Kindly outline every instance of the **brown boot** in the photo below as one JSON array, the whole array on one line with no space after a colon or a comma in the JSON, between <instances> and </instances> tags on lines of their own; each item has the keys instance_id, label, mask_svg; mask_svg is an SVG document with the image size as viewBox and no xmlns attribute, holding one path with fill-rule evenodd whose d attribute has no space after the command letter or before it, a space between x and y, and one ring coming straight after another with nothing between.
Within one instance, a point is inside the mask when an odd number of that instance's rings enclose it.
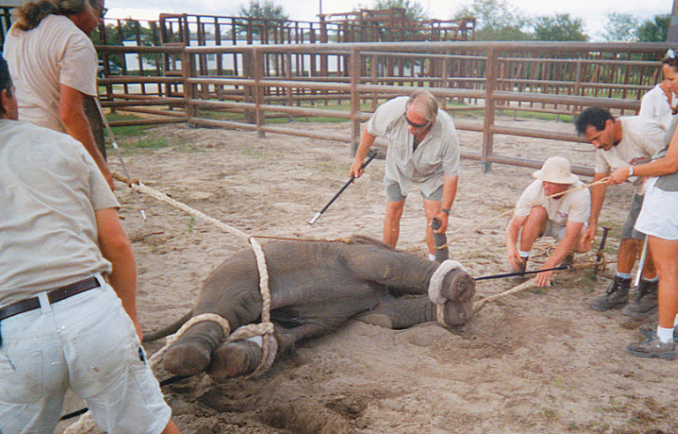
<instances>
[{"instance_id":1,"label":"brown boot","mask_svg":"<svg viewBox=\"0 0 678 434\"><path fill-rule=\"evenodd\" d=\"M641 280L638 287L638 294L636 298L623 309L622 314L636 318L645 318L657 312L658 310L658 281L652 282L642 279Z\"/></svg>"},{"instance_id":2,"label":"brown boot","mask_svg":"<svg viewBox=\"0 0 678 434\"><path fill-rule=\"evenodd\" d=\"M619 309L628 303L628 295L631 283L631 278L626 279L615 275L614 280L604 296L597 297L591 301L590 306L593 309L599 311L605 311L611 309Z\"/></svg>"}]
</instances>

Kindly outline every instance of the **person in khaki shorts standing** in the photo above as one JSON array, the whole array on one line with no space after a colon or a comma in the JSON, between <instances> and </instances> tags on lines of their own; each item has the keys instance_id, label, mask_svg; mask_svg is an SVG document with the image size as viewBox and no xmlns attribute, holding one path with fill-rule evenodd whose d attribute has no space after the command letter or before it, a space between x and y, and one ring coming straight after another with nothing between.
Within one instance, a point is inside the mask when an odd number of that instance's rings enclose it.
<instances>
[{"instance_id":1,"label":"person in khaki shorts standing","mask_svg":"<svg viewBox=\"0 0 678 434\"><path fill-rule=\"evenodd\" d=\"M93 160L81 144L65 134L17 120L17 103L7 64L0 55L0 224L0 433L8 434L53 432L60 418L66 391L69 387L84 400L97 424L108 433L175 434L179 432L170 418L172 412L164 401L159 385L146 361L146 355L140 343L141 330L136 311L136 265L130 242L121 225L117 212L119 204Z\"/></svg>"}]
</instances>

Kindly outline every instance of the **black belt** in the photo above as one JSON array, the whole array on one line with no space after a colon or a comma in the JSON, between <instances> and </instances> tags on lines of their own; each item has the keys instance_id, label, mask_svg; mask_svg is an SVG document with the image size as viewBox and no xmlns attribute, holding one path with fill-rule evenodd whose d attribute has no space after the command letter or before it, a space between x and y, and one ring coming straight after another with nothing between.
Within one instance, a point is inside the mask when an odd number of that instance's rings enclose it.
<instances>
[{"instance_id":1,"label":"black belt","mask_svg":"<svg viewBox=\"0 0 678 434\"><path fill-rule=\"evenodd\" d=\"M99 281L94 277L93 277L50 291L47 295L48 299L51 304L55 303L75 295L100 286ZM36 309L40 307L40 302L38 297L34 297L29 299L23 300L2 308L0 308L0 321L10 317Z\"/></svg>"}]
</instances>

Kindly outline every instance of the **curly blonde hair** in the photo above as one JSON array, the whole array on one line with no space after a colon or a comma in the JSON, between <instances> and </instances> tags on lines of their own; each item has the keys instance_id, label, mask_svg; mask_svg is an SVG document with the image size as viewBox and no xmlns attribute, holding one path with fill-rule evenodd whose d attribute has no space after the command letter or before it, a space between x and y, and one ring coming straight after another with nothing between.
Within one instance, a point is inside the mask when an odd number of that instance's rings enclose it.
<instances>
[{"instance_id":1,"label":"curly blonde hair","mask_svg":"<svg viewBox=\"0 0 678 434\"><path fill-rule=\"evenodd\" d=\"M28 31L37 27L44 18L51 14L58 15L72 15L84 11L88 2L92 6L96 5L99 0L39 0L24 4L23 6L16 8L14 13L16 21L15 28L24 31Z\"/></svg>"}]
</instances>

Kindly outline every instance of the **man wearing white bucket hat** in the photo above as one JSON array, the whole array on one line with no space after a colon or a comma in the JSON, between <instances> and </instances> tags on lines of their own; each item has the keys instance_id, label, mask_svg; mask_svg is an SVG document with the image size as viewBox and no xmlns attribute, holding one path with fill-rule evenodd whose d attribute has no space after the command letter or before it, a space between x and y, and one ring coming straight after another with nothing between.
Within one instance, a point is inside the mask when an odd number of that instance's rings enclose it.
<instances>
[{"instance_id":1,"label":"man wearing white bucket hat","mask_svg":"<svg viewBox=\"0 0 678 434\"><path fill-rule=\"evenodd\" d=\"M583 240L582 233L590 216L590 195L588 189L578 188L583 185L576 175L572 174L570 162L565 158L556 156L547 159L541 169L533 173L536 180L525 189L516 206L515 213L507 228L507 241L508 261L514 269L521 272L525 272L531 248L538 237L547 236L555 238L558 243L556 249L540 269L554 268L566 258L570 252L585 252L591 249L591 243ZM553 271L545 271L536 275L535 282L538 286L549 285ZM520 234L520 244L517 243Z\"/></svg>"}]
</instances>

